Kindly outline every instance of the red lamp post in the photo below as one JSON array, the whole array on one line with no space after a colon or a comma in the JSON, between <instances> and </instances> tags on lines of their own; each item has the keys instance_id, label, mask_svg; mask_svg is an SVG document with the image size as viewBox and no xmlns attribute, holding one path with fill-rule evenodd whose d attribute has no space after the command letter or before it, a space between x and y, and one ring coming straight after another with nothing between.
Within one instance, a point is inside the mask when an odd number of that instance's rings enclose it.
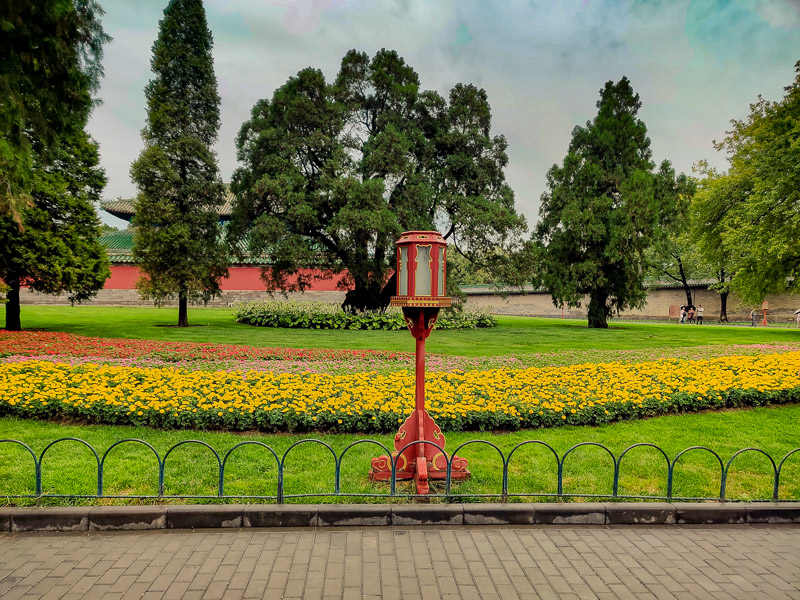
<instances>
[{"instance_id":1,"label":"red lamp post","mask_svg":"<svg viewBox=\"0 0 800 600\"><path fill-rule=\"evenodd\" d=\"M440 309L451 305L451 298L445 295L446 261L447 243L439 232L431 231L412 231L403 233L397 242L397 295L391 299L391 305L401 307L407 324L416 341L415 388L415 409L400 427L394 439L395 450L390 457L385 455L372 459L371 479L381 481L391 480L392 460L396 465L396 480L416 480L417 493L421 495L429 494L429 479L447 479L447 461L442 451L446 442L443 434L425 408L425 341L433 329ZM466 460L455 455L451 460L451 479L463 479L469 477ZM429 443L410 444L419 441L433 442L436 446Z\"/></svg>"}]
</instances>

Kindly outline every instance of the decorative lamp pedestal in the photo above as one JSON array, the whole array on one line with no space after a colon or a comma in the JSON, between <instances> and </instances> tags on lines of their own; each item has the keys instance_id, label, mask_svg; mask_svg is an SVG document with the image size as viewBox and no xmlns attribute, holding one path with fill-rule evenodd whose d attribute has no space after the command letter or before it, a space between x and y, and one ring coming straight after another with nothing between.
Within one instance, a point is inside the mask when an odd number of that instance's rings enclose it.
<instances>
[{"instance_id":1,"label":"decorative lamp pedestal","mask_svg":"<svg viewBox=\"0 0 800 600\"><path fill-rule=\"evenodd\" d=\"M385 455L373 458L369 476L372 481L391 481L393 460L395 464L396 481L415 479L417 494L428 495L430 480L445 480L447 476L447 460L443 452L446 442L444 435L425 408L425 341L432 331L441 308L450 306L451 298L444 296L446 242L438 232L405 232L398 241L398 296L391 298L391 305L401 307L407 324L416 341L415 388L415 409L400 427L394 438L395 451L389 456ZM454 455L451 459L451 480L467 479L470 475L467 466L467 460Z\"/></svg>"},{"instance_id":2,"label":"decorative lamp pedestal","mask_svg":"<svg viewBox=\"0 0 800 600\"><path fill-rule=\"evenodd\" d=\"M391 480L392 460L396 461L396 481L415 479L417 494L424 495L429 493L429 480L445 480L447 475L447 461L441 449L445 449L446 442L444 434L425 408L425 341L432 330L439 313L439 308L416 308L404 307L403 312L410 330L416 341L416 356L415 409L400 427L394 438L395 451L391 457L384 455L372 459L372 467L369 474L371 480L380 481L387 481ZM467 460L457 456L452 457L451 480L467 479L470 475ZM437 446L426 443L412 444L418 441L431 442Z\"/></svg>"}]
</instances>

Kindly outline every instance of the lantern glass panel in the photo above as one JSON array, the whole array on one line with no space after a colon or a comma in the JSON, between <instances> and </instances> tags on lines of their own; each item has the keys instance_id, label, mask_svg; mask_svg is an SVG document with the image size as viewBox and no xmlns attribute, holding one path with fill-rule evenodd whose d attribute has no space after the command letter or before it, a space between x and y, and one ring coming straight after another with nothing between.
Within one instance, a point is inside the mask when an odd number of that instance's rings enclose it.
<instances>
[{"instance_id":1,"label":"lantern glass panel","mask_svg":"<svg viewBox=\"0 0 800 600\"><path fill-rule=\"evenodd\" d=\"M446 248L442 245L439 250L439 259L438 282L438 296L444 296L445 270L446 252Z\"/></svg>"},{"instance_id":2,"label":"lantern glass panel","mask_svg":"<svg viewBox=\"0 0 800 600\"><path fill-rule=\"evenodd\" d=\"M399 286L398 290L400 296L408 296L408 246L404 246L400 248L400 257Z\"/></svg>"},{"instance_id":3,"label":"lantern glass panel","mask_svg":"<svg viewBox=\"0 0 800 600\"><path fill-rule=\"evenodd\" d=\"M414 296L430 296L432 293L432 277L431 254L431 245L417 245L417 252Z\"/></svg>"}]
</instances>

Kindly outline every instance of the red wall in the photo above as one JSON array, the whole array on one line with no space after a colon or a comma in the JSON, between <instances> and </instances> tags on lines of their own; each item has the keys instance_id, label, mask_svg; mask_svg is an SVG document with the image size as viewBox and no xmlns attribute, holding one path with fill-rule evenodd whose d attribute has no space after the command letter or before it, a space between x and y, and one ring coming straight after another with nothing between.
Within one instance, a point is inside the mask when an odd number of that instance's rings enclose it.
<instances>
[{"instance_id":1,"label":"red wall","mask_svg":"<svg viewBox=\"0 0 800 600\"><path fill-rule=\"evenodd\" d=\"M260 278L260 268L252 266L244 267L229 267L229 278L222 279L222 290L266 290ZM135 266L112 265L110 269L111 275L105 282L104 289L135 289L135 285L140 276L139 268ZM308 291L336 291L338 283L342 276L338 275L330 279L315 281ZM308 269L304 272L322 273L322 271L314 269Z\"/></svg>"},{"instance_id":2,"label":"red wall","mask_svg":"<svg viewBox=\"0 0 800 600\"><path fill-rule=\"evenodd\" d=\"M139 279L140 273L138 267L132 266L114 266L110 266L111 275L106 281L104 285L104 289L135 289L135 282Z\"/></svg>"}]
</instances>

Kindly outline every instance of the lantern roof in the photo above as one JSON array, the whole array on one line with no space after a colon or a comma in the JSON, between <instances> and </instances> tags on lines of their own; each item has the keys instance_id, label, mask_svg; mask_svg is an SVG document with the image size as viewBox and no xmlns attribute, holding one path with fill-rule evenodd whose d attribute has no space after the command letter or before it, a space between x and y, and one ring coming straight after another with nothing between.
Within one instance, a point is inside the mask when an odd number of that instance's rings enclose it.
<instances>
[{"instance_id":1,"label":"lantern roof","mask_svg":"<svg viewBox=\"0 0 800 600\"><path fill-rule=\"evenodd\" d=\"M416 243L434 243L447 245L447 242L439 231L408 231L402 233L396 244L398 245Z\"/></svg>"}]
</instances>

